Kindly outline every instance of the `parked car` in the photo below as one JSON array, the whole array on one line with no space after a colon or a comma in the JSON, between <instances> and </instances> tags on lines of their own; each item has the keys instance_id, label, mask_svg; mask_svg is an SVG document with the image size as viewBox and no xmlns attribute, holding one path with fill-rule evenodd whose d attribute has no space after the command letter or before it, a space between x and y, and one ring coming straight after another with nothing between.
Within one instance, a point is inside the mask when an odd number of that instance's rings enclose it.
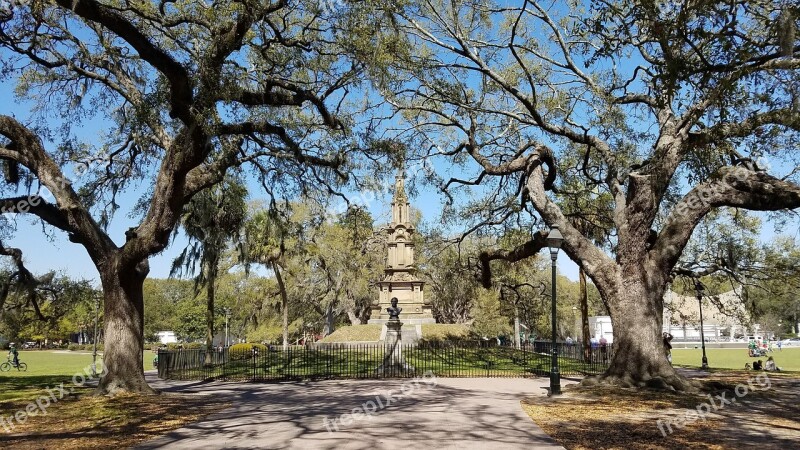
<instances>
[{"instance_id":1,"label":"parked car","mask_svg":"<svg viewBox=\"0 0 800 450\"><path fill-rule=\"evenodd\" d=\"M25 349L32 349L37 347L37 343L35 342L30 341L28 342L23 343L22 348Z\"/></svg>"},{"instance_id":2,"label":"parked car","mask_svg":"<svg viewBox=\"0 0 800 450\"><path fill-rule=\"evenodd\" d=\"M788 338L781 341L781 345L784 347L793 346L800 346L800 338Z\"/></svg>"}]
</instances>

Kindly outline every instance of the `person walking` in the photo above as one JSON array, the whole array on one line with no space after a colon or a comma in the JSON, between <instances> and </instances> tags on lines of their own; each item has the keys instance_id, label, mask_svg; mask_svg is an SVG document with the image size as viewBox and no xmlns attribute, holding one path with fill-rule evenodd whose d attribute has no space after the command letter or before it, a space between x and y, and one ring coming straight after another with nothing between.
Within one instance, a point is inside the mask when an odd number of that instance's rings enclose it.
<instances>
[{"instance_id":1,"label":"person walking","mask_svg":"<svg viewBox=\"0 0 800 450\"><path fill-rule=\"evenodd\" d=\"M673 335L667 332L663 332L662 337L663 335L663 342L665 354L669 363L672 364L671 352L672 348L671 341L673 339Z\"/></svg>"},{"instance_id":2,"label":"person walking","mask_svg":"<svg viewBox=\"0 0 800 450\"><path fill-rule=\"evenodd\" d=\"M607 339L603 336L602 336L599 341L601 357L604 364L608 362L608 343Z\"/></svg>"}]
</instances>

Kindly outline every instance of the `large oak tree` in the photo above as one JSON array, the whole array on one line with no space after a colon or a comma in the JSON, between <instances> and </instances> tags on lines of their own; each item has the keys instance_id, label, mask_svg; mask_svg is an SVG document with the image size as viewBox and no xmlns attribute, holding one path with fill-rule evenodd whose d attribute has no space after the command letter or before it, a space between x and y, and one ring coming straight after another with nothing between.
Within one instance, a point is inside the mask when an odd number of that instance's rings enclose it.
<instances>
[{"instance_id":1,"label":"large oak tree","mask_svg":"<svg viewBox=\"0 0 800 450\"><path fill-rule=\"evenodd\" d=\"M370 48L369 30L380 28L366 11L342 4L333 10L316 1L250 1L32 0L14 3L0 11L0 46L3 52L2 73L39 111L26 123L10 115L0 115L0 156L7 174L0 202L5 212L31 214L69 235L70 240L83 246L97 268L104 293L106 373L97 389L102 393L121 390L151 392L142 372L142 284L148 272L148 257L164 250L186 203L198 192L220 181L229 167L251 164L270 197L289 195L318 188L332 189L338 179L344 179L353 136L346 131L353 126L347 94L355 91L362 68L344 56ZM132 213L140 222L115 242L106 225L118 208L118 196L137 187L147 188ZM76 131L91 124L91 137Z\"/></svg>"},{"instance_id":2,"label":"large oak tree","mask_svg":"<svg viewBox=\"0 0 800 450\"><path fill-rule=\"evenodd\" d=\"M528 216L542 225L559 227L565 238L564 251L591 278L609 307L614 325L614 359L601 380L624 385L647 385L683 389L692 388L667 362L662 346L662 297L696 225L713 210L724 207L766 211L784 211L800 207L798 176L800 113L800 41L796 32L800 12L795 4L770 1L690 1L686 2L620 1L549 3L526 1L510 3L475 0L429 0L394 9L395 29L409 37L415 51L399 68L404 75L384 86L387 97L409 124L406 135L427 156L445 157L474 171L474 176L442 180L442 187L457 201L456 191L470 187L481 198L471 203L475 226L500 227ZM541 250L546 232L539 231L524 245L487 251L482 258L487 282L492 259L520 260ZM595 226L610 227L598 242ZM755 161L770 161L771 168Z\"/></svg>"}]
</instances>

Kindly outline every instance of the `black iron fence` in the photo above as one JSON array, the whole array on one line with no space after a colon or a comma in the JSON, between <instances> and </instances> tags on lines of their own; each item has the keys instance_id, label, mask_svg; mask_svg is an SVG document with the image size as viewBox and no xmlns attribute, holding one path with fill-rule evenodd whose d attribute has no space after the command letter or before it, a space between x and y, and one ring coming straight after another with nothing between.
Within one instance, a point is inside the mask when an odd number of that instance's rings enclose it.
<instances>
[{"instance_id":1,"label":"black iron fence","mask_svg":"<svg viewBox=\"0 0 800 450\"><path fill-rule=\"evenodd\" d=\"M401 348L405 370L382 370L390 348L378 343L345 345L341 344L294 346L284 350L280 347L233 352L227 349L215 350L208 356L205 349L161 350L158 354L158 374L160 378L182 380L273 381L308 379L411 377L427 373L442 377L521 377L550 376L552 343L546 342L525 343L520 349L507 346L490 346L485 342L431 343L405 344ZM559 369L562 376L598 374L605 370L611 355L599 348L584 352L584 348L578 344L558 344Z\"/></svg>"}]
</instances>

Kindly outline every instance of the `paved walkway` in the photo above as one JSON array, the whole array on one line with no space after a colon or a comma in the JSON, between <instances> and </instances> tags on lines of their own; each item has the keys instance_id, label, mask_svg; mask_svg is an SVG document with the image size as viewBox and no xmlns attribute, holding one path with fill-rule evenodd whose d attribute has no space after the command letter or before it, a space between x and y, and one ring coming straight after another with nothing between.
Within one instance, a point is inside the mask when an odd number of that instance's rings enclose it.
<instances>
[{"instance_id":1,"label":"paved walkway","mask_svg":"<svg viewBox=\"0 0 800 450\"><path fill-rule=\"evenodd\" d=\"M223 396L236 405L201 421L140 445L138 449L383 449L420 448L441 449L562 449L522 411L520 400L526 396L546 394L547 379L489 379L483 378L461 379L438 378L414 383L408 380L333 380L305 383L287 383L269 384L168 382L151 379L151 385L168 392L188 392L197 395ZM562 380L562 386L573 381Z\"/></svg>"}]
</instances>

